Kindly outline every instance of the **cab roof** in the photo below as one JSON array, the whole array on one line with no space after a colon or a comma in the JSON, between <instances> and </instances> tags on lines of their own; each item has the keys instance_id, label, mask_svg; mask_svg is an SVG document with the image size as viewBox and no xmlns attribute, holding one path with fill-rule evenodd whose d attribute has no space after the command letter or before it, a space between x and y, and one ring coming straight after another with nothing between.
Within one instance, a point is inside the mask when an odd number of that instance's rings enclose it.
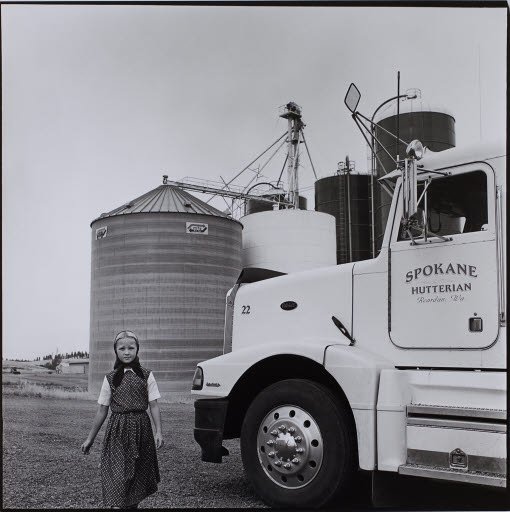
<instances>
[{"instance_id":1,"label":"cab roof","mask_svg":"<svg viewBox=\"0 0 510 512\"><path fill-rule=\"evenodd\" d=\"M479 161L484 161L499 157L506 156L506 146L504 142L491 142L489 143L481 143L474 145L451 148L440 152L435 152L430 150L426 150L425 154L418 164L418 172L422 166L426 169L437 169ZM401 176L401 172L396 169L379 178L379 180L394 180Z\"/></svg>"}]
</instances>

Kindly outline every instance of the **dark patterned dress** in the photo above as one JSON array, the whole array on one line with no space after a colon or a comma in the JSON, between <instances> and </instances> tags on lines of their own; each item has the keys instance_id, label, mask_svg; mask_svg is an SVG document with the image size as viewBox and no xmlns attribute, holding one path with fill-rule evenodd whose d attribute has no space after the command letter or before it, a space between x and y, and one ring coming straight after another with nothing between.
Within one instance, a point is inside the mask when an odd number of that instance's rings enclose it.
<instances>
[{"instance_id":1,"label":"dark patterned dress","mask_svg":"<svg viewBox=\"0 0 510 512\"><path fill-rule=\"evenodd\" d=\"M144 380L131 371L126 371L120 384L116 389L113 384L114 370L105 376L111 388L111 400L110 404L111 412L107 425L103 442L100 467L104 505L108 507L127 507L138 503L148 496L157 491L157 485L160 481L160 477L154 438L150 419L146 411L149 406L147 380L151 372L142 368Z\"/></svg>"}]
</instances>

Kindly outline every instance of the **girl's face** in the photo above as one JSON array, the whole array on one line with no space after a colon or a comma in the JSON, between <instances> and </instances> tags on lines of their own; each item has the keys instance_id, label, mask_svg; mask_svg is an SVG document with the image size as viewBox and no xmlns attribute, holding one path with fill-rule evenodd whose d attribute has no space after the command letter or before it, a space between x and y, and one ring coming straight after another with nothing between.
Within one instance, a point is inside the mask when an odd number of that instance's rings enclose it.
<instances>
[{"instance_id":1,"label":"girl's face","mask_svg":"<svg viewBox=\"0 0 510 512\"><path fill-rule=\"evenodd\" d=\"M123 338L117 342L116 347L116 353L120 360L124 363L130 363L135 359L137 350L136 342L131 338Z\"/></svg>"}]
</instances>

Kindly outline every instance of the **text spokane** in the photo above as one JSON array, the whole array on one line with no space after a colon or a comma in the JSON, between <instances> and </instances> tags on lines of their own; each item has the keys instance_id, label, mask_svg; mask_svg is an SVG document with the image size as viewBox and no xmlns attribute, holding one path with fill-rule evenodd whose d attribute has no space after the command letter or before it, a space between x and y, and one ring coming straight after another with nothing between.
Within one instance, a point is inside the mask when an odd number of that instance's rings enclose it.
<instances>
[{"instance_id":1,"label":"text spokane","mask_svg":"<svg viewBox=\"0 0 510 512\"><path fill-rule=\"evenodd\" d=\"M427 277L433 275L464 275L476 278L478 276L476 273L476 266L457 263L448 263L447 265L442 263L437 263L416 268L407 272L406 275L406 284L421 276Z\"/></svg>"}]
</instances>

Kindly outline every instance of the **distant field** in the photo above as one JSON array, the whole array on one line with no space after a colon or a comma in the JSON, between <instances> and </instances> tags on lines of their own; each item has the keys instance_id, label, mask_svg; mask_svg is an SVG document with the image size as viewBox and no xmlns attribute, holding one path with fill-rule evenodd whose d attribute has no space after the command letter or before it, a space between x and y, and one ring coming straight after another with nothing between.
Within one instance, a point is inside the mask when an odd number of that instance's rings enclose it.
<instances>
[{"instance_id":1,"label":"distant field","mask_svg":"<svg viewBox=\"0 0 510 512\"><path fill-rule=\"evenodd\" d=\"M43 395L56 398L79 398L96 400L98 395L86 395L88 383L88 375L84 374L60 374L41 367L33 363L19 363L9 361L10 366L15 366L20 372L20 374L12 374L9 367L4 360L2 371L3 394L8 394L22 396L35 396L40 395L39 391L44 391ZM160 402L165 403L187 403L192 404L194 399L189 391L161 391L161 397ZM65 396L69 392L77 392L73 395ZM25 368L18 365L24 364Z\"/></svg>"},{"instance_id":2,"label":"distant field","mask_svg":"<svg viewBox=\"0 0 510 512\"><path fill-rule=\"evenodd\" d=\"M81 389L86 390L88 383L88 376L85 374L58 374L54 372L48 374L46 370L41 369L37 371L27 371L20 368L20 374L2 373L2 379L3 383L16 383L22 381L22 380L43 385L50 385L62 387L68 389Z\"/></svg>"},{"instance_id":3,"label":"distant field","mask_svg":"<svg viewBox=\"0 0 510 512\"><path fill-rule=\"evenodd\" d=\"M2 361L2 383L7 384L16 383L24 381L45 385L52 385L68 389L86 389L88 384L88 374L59 374L42 366L42 362L30 362ZM16 375L10 372L14 366L20 373Z\"/></svg>"}]
</instances>

